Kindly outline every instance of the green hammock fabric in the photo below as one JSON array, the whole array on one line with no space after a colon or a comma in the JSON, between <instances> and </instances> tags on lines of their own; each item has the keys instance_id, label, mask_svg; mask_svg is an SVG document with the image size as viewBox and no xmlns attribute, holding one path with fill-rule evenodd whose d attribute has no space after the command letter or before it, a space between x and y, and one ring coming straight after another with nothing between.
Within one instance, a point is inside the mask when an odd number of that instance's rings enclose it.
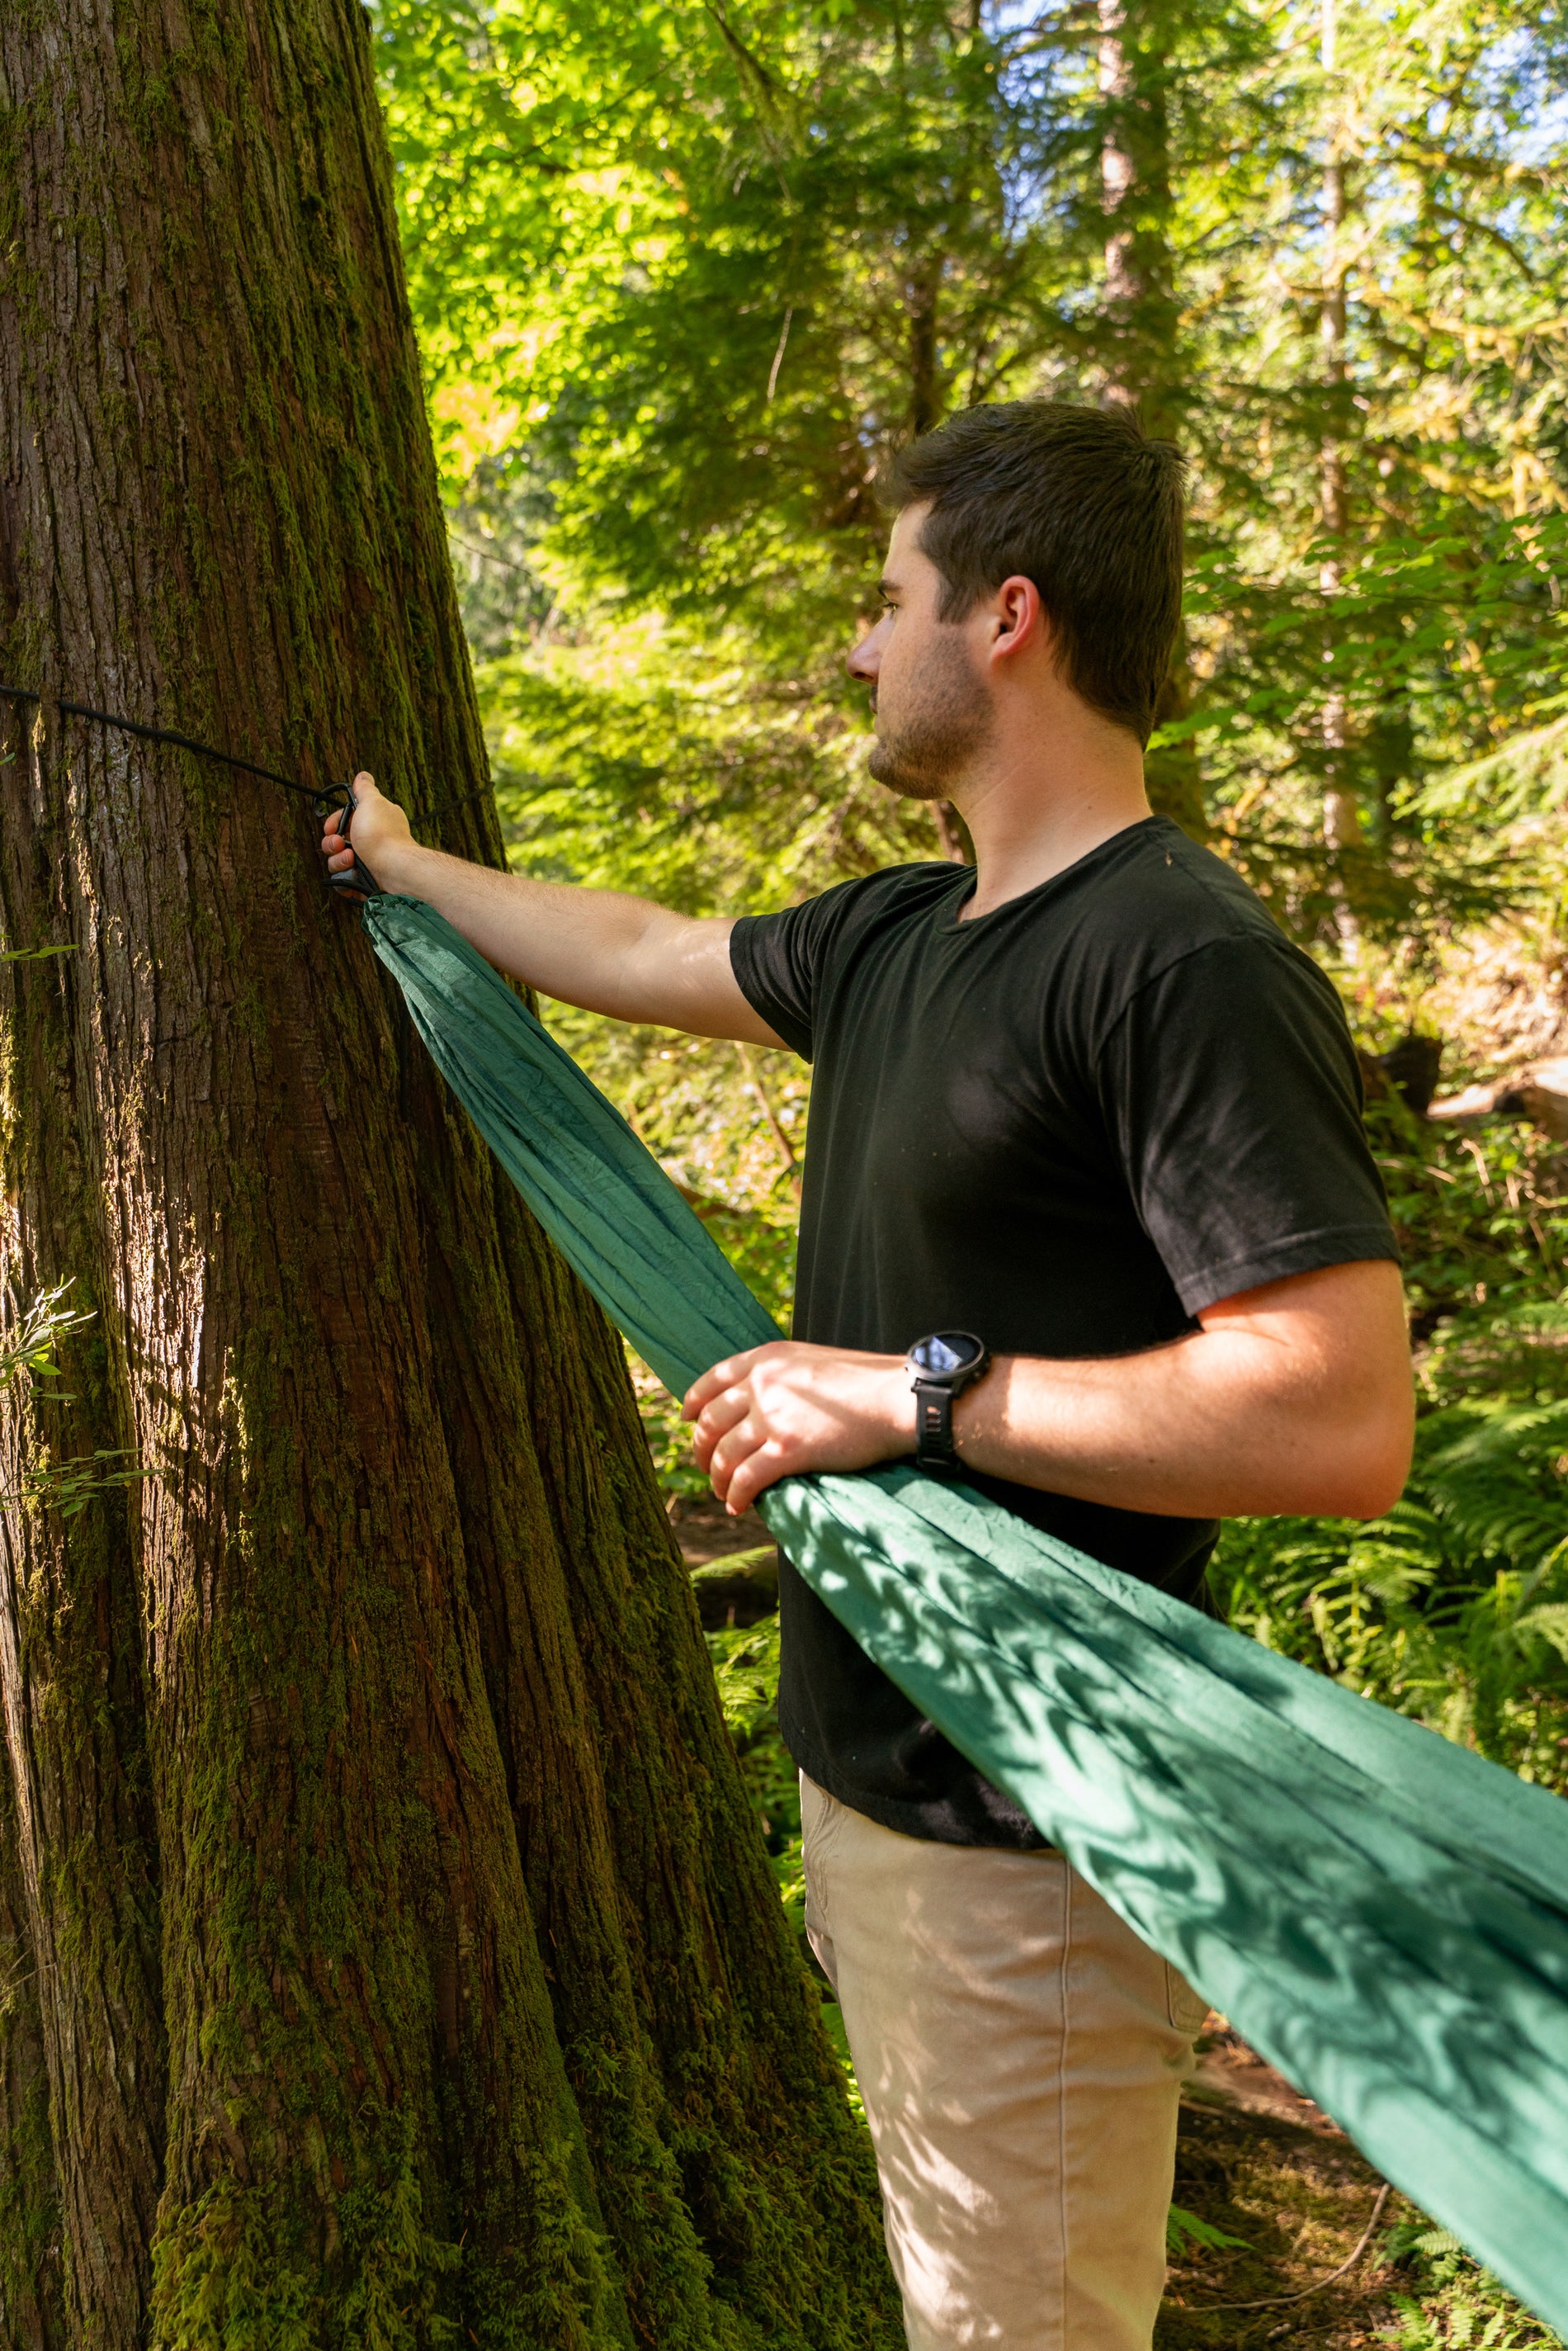
<instances>
[{"instance_id":1,"label":"green hammock fabric","mask_svg":"<svg viewBox=\"0 0 1568 2351\"><path fill-rule=\"evenodd\" d=\"M1450 2229L1551 2325L1568 2334L1568 1805L1028 1526L972 1492L897 1468L787 1480L762 1499L768 1527L864 1647L971 1761L1012 1795L1106 1899L1292 2080L1335 2117L1387 2179ZM777 1336L774 1325L624 1121L485 962L431 908L387 895L366 905L365 926L451 1087L570 1262L643 1357L677 1394L719 1357Z\"/></svg>"}]
</instances>

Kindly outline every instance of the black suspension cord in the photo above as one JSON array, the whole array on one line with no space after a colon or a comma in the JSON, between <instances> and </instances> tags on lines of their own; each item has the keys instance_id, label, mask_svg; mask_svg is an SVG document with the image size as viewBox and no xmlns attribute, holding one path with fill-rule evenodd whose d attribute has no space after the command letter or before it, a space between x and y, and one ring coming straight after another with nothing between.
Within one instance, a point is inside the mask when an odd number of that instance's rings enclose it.
<instances>
[{"instance_id":1,"label":"black suspension cord","mask_svg":"<svg viewBox=\"0 0 1568 2351\"><path fill-rule=\"evenodd\" d=\"M325 819L336 810L339 815L339 839L352 851L348 824L357 803L349 780L318 790L255 763L172 730L161 728L61 698L57 705L60 711L151 742L166 744L265 780L311 802L317 815ZM396 1033L400 1110L406 1123L410 1118L411 1019L400 990L397 994ZM379 886L356 852L349 871L327 876L329 889L336 894L369 897L379 893ZM411 822L425 823L489 795L489 784L441 804L435 810ZM0 698L17 704L43 705L41 694L0 682Z\"/></svg>"},{"instance_id":2,"label":"black suspension cord","mask_svg":"<svg viewBox=\"0 0 1568 2351\"><path fill-rule=\"evenodd\" d=\"M314 789L262 766L174 731L156 727L62 698L57 704L59 710L149 741L167 744L271 782L291 793L312 801L317 814L327 815L337 806L352 810L352 792L347 784ZM425 822L485 796L491 789L488 784L469 794L444 802L414 821ZM19 703L42 704L43 697L38 693L0 683L0 696Z\"/></svg>"},{"instance_id":3,"label":"black suspension cord","mask_svg":"<svg viewBox=\"0 0 1568 2351\"><path fill-rule=\"evenodd\" d=\"M77 716L147 740L169 744L270 781L293 793L315 800L318 796L314 789L259 765L175 732L156 727L61 698L57 705L63 713ZM0 683L0 695L16 702L41 704L43 697L36 692Z\"/></svg>"},{"instance_id":4,"label":"black suspension cord","mask_svg":"<svg viewBox=\"0 0 1568 2351\"><path fill-rule=\"evenodd\" d=\"M339 837L350 850L349 820L356 803L350 782L329 786L319 791L262 766L171 730L160 728L61 698L57 705L61 711L151 742L167 744L265 780L310 801L318 817L340 810ZM410 1117L409 1095L411 1024L406 1000L398 993L396 1050L399 1071L399 1103L405 1123ZM350 871L328 876L328 885L336 893L379 895L379 886L356 854ZM0 696L17 704L43 704L40 694L0 682ZM489 786L444 804L431 814L439 815L484 795Z\"/></svg>"}]
</instances>

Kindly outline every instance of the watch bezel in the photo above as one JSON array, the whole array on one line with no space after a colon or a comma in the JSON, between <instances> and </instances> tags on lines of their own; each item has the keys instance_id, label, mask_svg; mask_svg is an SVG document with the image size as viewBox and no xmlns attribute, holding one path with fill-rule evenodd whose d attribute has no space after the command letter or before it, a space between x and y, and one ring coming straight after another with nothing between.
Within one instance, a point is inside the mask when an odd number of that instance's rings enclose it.
<instances>
[{"instance_id":1,"label":"watch bezel","mask_svg":"<svg viewBox=\"0 0 1568 2351\"><path fill-rule=\"evenodd\" d=\"M990 1360L990 1348L976 1332L956 1329L940 1329L921 1335L910 1346L906 1356L906 1367L909 1374L911 1388L918 1385L946 1388L955 1394L984 1370ZM935 1342L940 1342L950 1349L960 1341L975 1352L962 1363L942 1370L927 1367L917 1360L917 1351Z\"/></svg>"}]
</instances>

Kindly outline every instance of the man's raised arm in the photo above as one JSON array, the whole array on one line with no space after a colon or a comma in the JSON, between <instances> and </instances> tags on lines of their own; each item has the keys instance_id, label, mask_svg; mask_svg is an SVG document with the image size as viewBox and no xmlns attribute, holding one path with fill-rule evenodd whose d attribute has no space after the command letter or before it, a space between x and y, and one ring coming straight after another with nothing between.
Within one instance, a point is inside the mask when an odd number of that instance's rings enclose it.
<instances>
[{"instance_id":1,"label":"man's raised arm","mask_svg":"<svg viewBox=\"0 0 1568 2351\"><path fill-rule=\"evenodd\" d=\"M416 843L402 809L379 793L369 773L355 777L350 850L341 846L338 812L328 819L321 847L332 872L348 871L356 853L384 890L422 900L436 908L497 968L562 1001L625 1020L766 1045L783 1042L748 1003L732 974L729 947L731 918L689 918L629 895L545 883L499 872Z\"/></svg>"}]
</instances>

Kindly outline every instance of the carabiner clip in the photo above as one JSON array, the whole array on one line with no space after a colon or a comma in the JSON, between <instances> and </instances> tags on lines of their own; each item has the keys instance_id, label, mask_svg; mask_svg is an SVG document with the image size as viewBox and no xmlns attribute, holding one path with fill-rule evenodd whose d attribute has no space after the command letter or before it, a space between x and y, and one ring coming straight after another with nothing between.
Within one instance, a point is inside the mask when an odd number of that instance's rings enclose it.
<instances>
[{"instance_id":1,"label":"carabiner clip","mask_svg":"<svg viewBox=\"0 0 1568 2351\"><path fill-rule=\"evenodd\" d=\"M351 850L350 821L357 804L350 782L328 786L314 800L315 814L323 820L335 811L340 812L339 841ZM328 887L336 892L359 894L368 898L382 893L379 885L356 852L351 868L338 872L329 872L327 877Z\"/></svg>"}]
</instances>

